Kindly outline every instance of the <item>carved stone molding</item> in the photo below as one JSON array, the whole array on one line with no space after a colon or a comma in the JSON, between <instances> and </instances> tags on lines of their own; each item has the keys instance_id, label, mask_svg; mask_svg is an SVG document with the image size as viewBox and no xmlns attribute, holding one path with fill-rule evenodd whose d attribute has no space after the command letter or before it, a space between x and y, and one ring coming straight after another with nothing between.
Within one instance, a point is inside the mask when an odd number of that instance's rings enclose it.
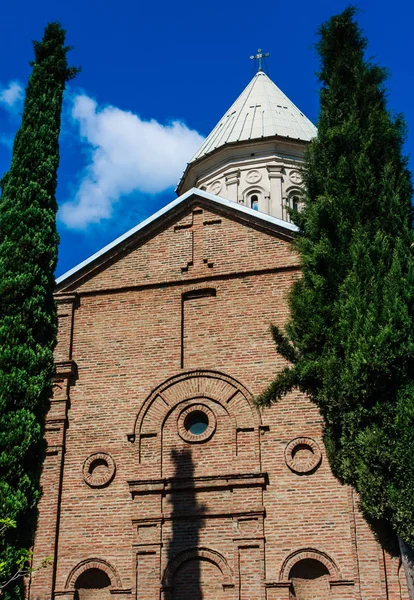
<instances>
[{"instance_id":1,"label":"carved stone molding","mask_svg":"<svg viewBox=\"0 0 414 600\"><path fill-rule=\"evenodd\" d=\"M210 187L209 191L214 194L218 196L222 189L222 185L221 181L217 180L210 185Z\"/></svg>"},{"instance_id":2,"label":"carved stone molding","mask_svg":"<svg viewBox=\"0 0 414 600\"><path fill-rule=\"evenodd\" d=\"M303 181L302 173L299 170L295 169L293 170L291 170L289 174L289 179L295 184L296 184L300 185Z\"/></svg>"},{"instance_id":3,"label":"carved stone molding","mask_svg":"<svg viewBox=\"0 0 414 600\"><path fill-rule=\"evenodd\" d=\"M246 175L246 181L251 184L255 184L259 182L262 178L262 175L257 169L249 171Z\"/></svg>"},{"instance_id":4,"label":"carved stone molding","mask_svg":"<svg viewBox=\"0 0 414 600\"><path fill-rule=\"evenodd\" d=\"M282 166L276 166L270 165L268 166L267 167L268 175L269 179L283 179L283 172L284 170Z\"/></svg>"},{"instance_id":5,"label":"carved stone molding","mask_svg":"<svg viewBox=\"0 0 414 600\"><path fill-rule=\"evenodd\" d=\"M227 173L225 177L226 184L229 185L237 184L239 179L240 173L240 171L241 170L237 169Z\"/></svg>"}]
</instances>

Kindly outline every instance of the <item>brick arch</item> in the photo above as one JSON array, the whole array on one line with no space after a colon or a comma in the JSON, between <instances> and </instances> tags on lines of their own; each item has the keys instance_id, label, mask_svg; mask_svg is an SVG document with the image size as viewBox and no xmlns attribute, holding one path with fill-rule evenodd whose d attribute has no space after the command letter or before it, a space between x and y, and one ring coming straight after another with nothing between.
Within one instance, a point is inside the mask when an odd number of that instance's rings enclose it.
<instances>
[{"instance_id":1,"label":"brick arch","mask_svg":"<svg viewBox=\"0 0 414 600\"><path fill-rule=\"evenodd\" d=\"M231 569L223 556L217 551L202 547L194 547L181 552L170 561L165 570L162 582L164 588L168 588L172 586L173 580L176 573L183 564L196 559L209 561L218 567L222 574L222 585L226 587L229 586L233 586L232 575Z\"/></svg>"},{"instance_id":2,"label":"brick arch","mask_svg":"<svg viewBox=\"0 0 414 600\"><path fill-rule=\"evenodd\" d=\"M253 424L258 427L261 421L260 413L254 405L251 393L239 382L226 374L215 371L199 370L192 370L170 378L155 388L143 403L135 420L133 431L128 437L131 441L135 441L143 431L145 427L155 430L160 428L167 415L179 404L186 400L197 398L208 398L221 404L232 418L236 426L249 426ZM240 423L244 416L245 423Z\"/></svg>"},{"instance_id":3,"label":"brick arch","mask_svg":"<svg viewBox=\"0 0 414 600\"><path fill-rule=\"evenodd\" d=\"M116 588L122 588L121 580L117 571L110 563L102 559L96 558L91 558L83 561L73 568L67 579L66 585L66 589L75 590L76 581L81 574L90 569L98 569L104 572L109 578L111 582L111 589Z\"/></svg>"},{"instance_id":4,"label":"brick arch","mask_svg":"<svg viewBox=\"0 0 414 600\"><path fill-rule=\"evenodd\" d=\"M330 579L337 580L342 579L340 571L335 562L325 553L312 548L306 548L302 549L299 549L289 555L284 561L281 568L279 578L281 581L285 581L289 580L289 574L294 565L300 561L306 559L313 559L323 564L328 570L330 575Z\"/></svg>"}]
</instances>

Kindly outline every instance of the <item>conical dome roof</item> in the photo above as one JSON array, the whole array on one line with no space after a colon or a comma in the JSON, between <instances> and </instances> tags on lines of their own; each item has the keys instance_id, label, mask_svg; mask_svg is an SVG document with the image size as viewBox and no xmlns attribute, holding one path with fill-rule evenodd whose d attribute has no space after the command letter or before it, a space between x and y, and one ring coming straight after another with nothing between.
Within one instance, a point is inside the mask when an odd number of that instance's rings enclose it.
<instances>
[{"instance_id":1,"label":"conical dome roof","mask_svg":"<svg viewBox=\"0 0 414 600\"><path fill-rule=\"evenodd\" d=\"M317 135L316 127L312 123L284 94L263 71L259 71L253 78L241 94L208 136L200 148L189 163L193 162L225 144L274 136L279 136L307 142Z\"/></svg>"}]
</instances>

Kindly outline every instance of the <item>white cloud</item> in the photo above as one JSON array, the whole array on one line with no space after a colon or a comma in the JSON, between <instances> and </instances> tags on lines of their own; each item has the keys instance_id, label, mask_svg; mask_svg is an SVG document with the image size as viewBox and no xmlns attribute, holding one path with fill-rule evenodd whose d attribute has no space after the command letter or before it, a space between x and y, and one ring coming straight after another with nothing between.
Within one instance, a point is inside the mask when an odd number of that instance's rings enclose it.
<instances>
[{"instance_id":1,"label":"white cloud","mask_svg":"<svg viewBox=\"0 0 414 600\"><path fill-rule=\"evenodd\" d=\"M72 117L79 124L82 141L88 145L90 150L90 162L79 185L75 198L61 206L59 215L62 222L68 227L74 229L84 229L90 224L100 222L111 217L114 206L121 197L136 192L156 194L171 188L176 184L188 161L204 140L201 135L178 120L164 125L155 120L145 121L135 114L112 106L99 107L95 101L86 95L77 95L73 101Z\"/></svg>"},{"instance_id":2,"label":"white cloud","mask_svg":"<svg viewBox=\"0 0 414 600\"><path fill-rule=\"evenodd\" d=\"M17 81L12 81L7 85L5 86L0 83L0 104L6 109L10 111L14 112L21 109L22 104L24 95L24 90L22 85Z\"/></svg>"}]
</instances>

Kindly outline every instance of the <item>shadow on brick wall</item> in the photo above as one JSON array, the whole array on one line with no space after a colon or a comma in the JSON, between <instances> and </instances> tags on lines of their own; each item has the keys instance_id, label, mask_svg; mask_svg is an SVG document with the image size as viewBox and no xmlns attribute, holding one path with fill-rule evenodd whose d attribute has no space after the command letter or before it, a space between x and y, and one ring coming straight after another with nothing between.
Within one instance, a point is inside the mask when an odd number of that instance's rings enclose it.
<instances>
[{"instance_id":1,"label":"shadow on brick wall","mask_svg":"<svg viewBox=\"0 0 414 600\"><path fill-rule=\"evenodd\" d=\"M171 535L168 547L168 562L170 570L170 600L202 600L201 562L197 556L197 549L200 545L200 532L204 523L202 516L204 512L204 507L198 504L196 494L194 479L194 466L192 458L191 449L186 448L179 450L172 450L171 454L175 469L172 484L171 502L172 506L171 519Z\"/></svg>"}]
</instances>

